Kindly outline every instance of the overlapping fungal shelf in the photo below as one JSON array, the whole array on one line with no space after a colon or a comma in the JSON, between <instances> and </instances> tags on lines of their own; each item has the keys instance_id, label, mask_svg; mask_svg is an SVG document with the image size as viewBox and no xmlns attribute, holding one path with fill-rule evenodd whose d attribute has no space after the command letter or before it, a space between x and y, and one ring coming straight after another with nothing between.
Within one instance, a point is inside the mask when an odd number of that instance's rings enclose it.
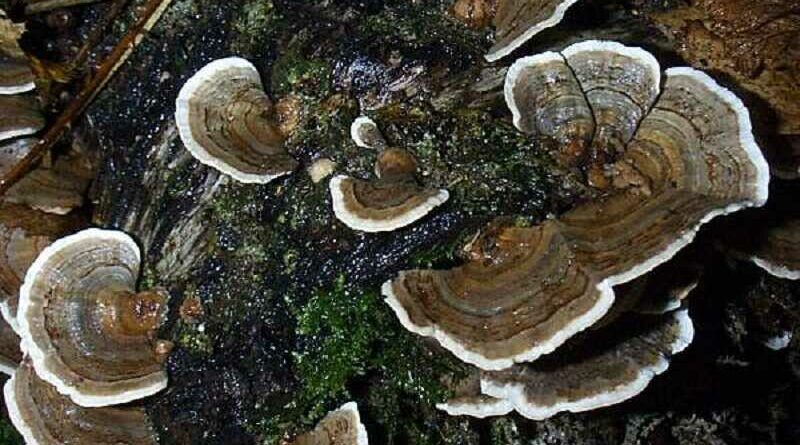
<instances>
[{"instance_id":1,"label":"overlapping fungal shelf","mask_svg":"<svg viewBox=\"0 0 800 445\"><path fill-rule=\"evenodd\" d=\"M703 73L689 68L667 69L662 89L657 61L645 51L611 42L588 41L577 44L562 51L520 59L510 68L505 85L506 98L518 129L533 136L553 138L572 151L610 152L616 156L613 166L626 171L624 179L610 175L611 190L600 198L580 205L558 217L531 228L507 228L496 237L494 251L451 270L408 270L383 285L383 294L403 325L414 333L434 338L460 359L485 370L501 370L548 355L573 336L601 319L615 301L615 287L641 276L665 262L690 243L701 226L715 217L766 203L769 178L768 168L753 138L748 114L740 100ZM512 404L520 409L519 395Z\"/></svg>"},{"instance_id":2,"label":"overlapping fungal shelf","mask_svg":"<svg viewBox=\"0 0 800 445\"><path fill-rule=\"evenodd\" d=\"M284 149L284 136L280 130L272 102L264 91L258 71L249 61L236 57L214 60L195 74L183 85L176 101L176 120L180 136L186 147L197 160L243 183L265 183L292 172L298 163Z\"/></svg>"},{"instance_id":3,"label":"overlapping fungal shelf","mask_svg":"<svg viewBox=\"0 0 800 445\"><path fill-rule=\"evenodd\" d=\"M579 0L497 0L496 13L493 22L495 29L495 43L486 55L486 60L495 61L508 55L538 33L559 23L563 18L569 8Z\"/></svg>"},{"instance_id":4,"label":"overlapping fungal shelf","mask_svg":"<svg viewBox=\"0 0 800 445\"><path fill-rule=\"evenodd\" d=\"M27 445L59 445L63 444L110 445L126 444L131 445L156 445L158 441L155 431L151 428L144 409L132 406L118 407L88 408L78 405L68 397L61 394L55 388L37 376L30 361L25 359L9 381L5 382L4 395L10 419L25 440Z\"/></svg>"},{"instance_id":5,"label":"overlapping fungal shelf","mask_svg":"<svg viewBox=\"0 0 800 445\"><path fill-rule=\"evenodd\" d=\"M19 296L18 322L23 351L28 354L38 375L81 406L93 407L119 404L151 395L167 387L167 375L162 366L166 345L153 338L164 314L164 297L156 292L136 292L135 288L139 273L140 255L137 245L130 237L121 232L96 229L87 229L58 240L44 249L27 271Z\"/></svg>"}]
</instances>

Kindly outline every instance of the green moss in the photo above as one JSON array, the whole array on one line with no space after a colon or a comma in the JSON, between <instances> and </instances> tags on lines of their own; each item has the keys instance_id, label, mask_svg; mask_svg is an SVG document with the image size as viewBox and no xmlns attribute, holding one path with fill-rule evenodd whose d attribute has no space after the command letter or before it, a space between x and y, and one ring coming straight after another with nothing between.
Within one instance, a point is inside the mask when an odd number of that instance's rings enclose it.
<instances>
[{"instance_id":1,"label":"green moss","mask_svg":"<svg viewBox=\"0 0 800 445\"><path fill-rule=\"evenodd\" d=\"M424 416L438 416L434 404L446 399L448 392L440 383L445 376L460 376L463 372L462 366L447 356L430 351L401 327L376 290L348 289L344 277L340 277L331 289L318 292L302 306L294 308L297 318L297 330L300 345L295 354L295 366L301 385L299 391L287 405L264 416L256 426L265 444L290 430L302 430L310 428L330 410L347 400L359 400L364 412L385 427L385 437L370 437L377 443L394 444L394 437L426 434L415 430L414 423L424 423Z\"/></svg>"},{"instance_id":2,"label":"green moss","mask_svg":"<svg viewBox=\"0 0 800 445\"><path fill-rule=\"evenodd\" d=\"M272 66L271 89L275 95L283 95L292 92L296 93L301 91L306 95L310 95L318 97L328 96L331 86L332 70L327 60L310 55L311 51L305 46L312 44L311 34L300 33L280 55Z\"/></svg>"},{"instance_id":3,"label":"green moss","mask_svg":"<svg viewBox=\"0 0 800 445\"><path fill-rule=\"evenodd\" d=\"M234 20L232 27L238 35L233 44L233 48L239 52L249 53L253 49L263 45L266 40L269 36L271 22L277 18L278 14L271 0L250 0L241 8L241 12L238 17Z\"/></svg>"},{"instance_id":4,"label":"green moss","mask_svg":"<svg viewBox=\"0 0 800 445\"><path fill-rule=\"evenodd\" d=\"M24 442L22 437L18 433L8 420L4 418L0 418L0 445L22 445Z\"/></svg>"}]
</instances>

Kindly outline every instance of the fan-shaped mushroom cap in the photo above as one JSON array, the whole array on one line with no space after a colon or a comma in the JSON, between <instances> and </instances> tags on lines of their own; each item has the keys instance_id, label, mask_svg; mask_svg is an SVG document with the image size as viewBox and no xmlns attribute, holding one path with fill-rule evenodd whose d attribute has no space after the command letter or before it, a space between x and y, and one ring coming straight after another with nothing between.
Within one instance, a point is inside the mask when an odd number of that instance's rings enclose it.
<instances>
[{"instance_id":1,"label":"fan-shaped mushroom cap","mask_svg":"<svg viewBox=\"0 0 800 445\"><path fill-rule=\"evenodd\" d=\"M164 344L153 337L164 315L165 297L157 292L149 291L134 293L140 265L140 254L136 243L123 232L95 229L87 229L56 241L43 250L28 270L21 288L18 316L24 352L29 354L38 375L81 406L104 406L122 403L148 396L163 389L167 383L167 376L162 367L164 356Z\"/></svg>"},{"instance_id":2,"label":"fan-shaped mushroom cap","mask_svg":"<svg viewBox=\"0 0 800 445\"><path fill-rule=\"evenodd\" d=\"M422 187L415 178L416 161L408 152L398 149L387 149L380 153L375 167L378 180L367 181L339 175L332 178L329 185L335 216L350 228L367 232L391 231L408 225L423 217L436 207L447 201L449 194L446 190L440 190Z\"/></svg>"},{"instance_id":3,"label":"fan-shaped mushroom cap","mask_svg":"<svg viewBox=\"0 0 800 445\"><path fill-rule=\"evenodd\" d=\"M559 23L564 17L567 11L577 0L498 0L496 8L496 14L493 21L495 28L495 43L486 56L487 61L495 61L509 54L522 45L536 34Z\"/></svg>"},{"instance_id":4,"label":"fan-shaped mushroom cap","mask_svg":"<svg viewBox=\"0 0 800 445\"><path fill-rule=\"evenodd\" d=\"M693 325L686 310L680 310L671 314L644 333L587 354L578 354L565 364L549 367L538 367L534 364L519 365L505 371L484 373L481 382L481 390L487 395L507 401L523 416L533 419L544 419L562 411L581 412L620 403L642 392L652 379L666 370L669 364L669 357L682 351L691 343L694 333Z\"/></svg>"},{"instance_id":5,"label":"fan-shaped mushroom cap","mask_svg":"<svg viewBox=\"0 0 800 445\"><path fill-rule=\"evenodd\" d=\"M41 251L56 238L78 228L82 222L80 218L75 216L61 217L48 214L34 210L26 206L7 203L0 203L0 311L5 319L14 329L19 330L16 319L19 290L26 272Z\"/></svg>"},{"instance_id":6,"label":"fan-shaped mushroom cap","mask_svg":"<svg viewBox=\"0 0 800 445\"><path fill-rule=\"evenodd\" d=\"M371 119L365 116L360 116L353 121L350 131L352 139L357 146L363 148L370 148L375 149L384 148L386 143L376 123Z\"/></svg>"},{"instance_id":7,"label":"fan-shaped mushroom cap","mask_svg":"<svg viewBox=\"0 0 800 445\"><path fill-rule=\"evenodd\" d=\"M638 127L620 160L636 171L647 187L623 187L600 199L580 205L558 218L532 228L510 228L500 235L494 258L480 258L451 270L410 270L384 285L382 292L404 326L413 332L434 338L459 358L487 370L503 369L519 362L531 361L561 345L565 340L599 320L614 302L613 287L630 281L661 265L690 243L700 226L713 218L748 207L761 206L766 201L769 176L767 165L754 141L747 112L740 100L702 73L686 67L667 70L665 86L655 104L634 127ZM542 80L570 75L562 69L581 52L569 47L567 59L553 53L536 59L523 59L509 70L506 87L508 101L519 129L543 128L560 135L559 128L585 128L572 122L586 122L584 114L562 110L558 103L566 96L563 107L573 106L576 91L548 93L546 100L541 100ZM620 48L616 45L583 43L580 48L600 58L596 66L609 67L606 52ZM586 137L582 132L565 132L565 143ZM628 49L618 53L619 60L631 60ZM619 107L636 113L636 107ZM634 91L651 90L638 85Z\"/></svg>"},{"instance_id":8,"label":"fan-shaped mushroom cap","mask_svg":"<svg viewBox=\"0 0 800 445\"><path fill-rule=\"evenodd\" d=\"M34 134L43 128L45 124L44 118L40 112L38 103L34 97L30 95L0 95L0 141L20 136L24 136Z\"/></svg>"},{"instance_id":9,"label":"fan-shaped mushroom cap","mask_svg":"<svg viewBox=\"0 0 800 445\"><path fill-rule=\"evenodd\" d=\"M4 320L0 318L0 372L4 373L8 375L13 375L23 357L20 348L20 339L12 327Z\"/></svg>"},{"instance_id":10,"label":"fan-shaped mushroom cap","mask_svg":"<svg viewBox=\"0 0 800 445\"><path fill-rule=\"evenodd\" d=\"M800 279L800 219L790 219L768 229L763 240L756 249L751 258L754 263L769 273L780 278L795 280Z\"/></svg>"},{"instance_id":11,"label":"fan-shaped mushroom cap","mask_svg":"<svg viewBox=\"0 0 800 445\"><path fill-rule=\"evenodd\" d=\"M29 91L35 89L34 76L25 56L18 44L18 39L24 31L24 25L16 25L6 18L6 14L0 9L0 95L8 95L17 94Z\"/></svg>"},{"instance_id":12,"label":"fan-shaped mushroom cap","mask_svg":"<svg viewBox=\"0 0 800 445\"><path fill-rule=\"evenodd\" d=\"M77 405L69 398L62 395L52 386L37 376L30 361L26 359L4 387L5 400L10 420L24 438L27 445L51 445L74 444L109 445L156 445L158 441L155 433L150 425L143 407L120 407L86 408Z\"/></svg>"},{"instance_id":13,"label":"fan-shaped mushroom cap","mask_svg":"<svg viewBox=\"0 0 800 445\"><path fill-rule=\"evenodd\" d=\"M231 57L209 63L188 80L181 90L176 102L176 120L180 136L186 147L197 160L245 183L266 183L278 177L292 172L297 164L286 152L283 144L284 138L279 129L278 121L272 102L265 93L257 70L251 63L241 58Z\"/></svg>"},{"instance_id":14,"label":"fan-shaped mushroom cap","mask_svg":"<svg viewBox=\"0 0 800 445\"><path fill-rule=\"evenodd\" d=\"M313 431L300 435L290 442L290 445L368 445L368 439L366 430L360 419L358 408L356 402L349 402L338 409L329 413L326 417L322 419Z\"/></svg>"},{"instance_id":15,"label":"fan-shaped mushroom cap","mask_svg":"<svg viewBox=\"0 0 800 445\"><path fill-rule=\"evenodd\" d=\"M5 176L17 163L20 160L26 156L37 142L37 140L32 138L18 138L7 141L0 142L0 175Z\"/></svg>"}]
</instances>

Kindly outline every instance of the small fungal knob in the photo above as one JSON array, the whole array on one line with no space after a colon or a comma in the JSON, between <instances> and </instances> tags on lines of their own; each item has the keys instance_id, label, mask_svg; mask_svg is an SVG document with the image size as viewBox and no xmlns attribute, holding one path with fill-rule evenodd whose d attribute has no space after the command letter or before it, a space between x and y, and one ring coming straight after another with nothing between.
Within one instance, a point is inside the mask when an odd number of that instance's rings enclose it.
<instances>
[{"instance_id":1,"label":"small fungal knob","mask_svg":"<svg viewBox=\"0 0 800 445\"><path fill-rule=\"evenodd\" d=\"M379 153L375 167L376 175L380 178L403 177L414 175L417 169L417 162L413 155L406 150L395 148L390 148Z\"/></svg>"}]
</instances>

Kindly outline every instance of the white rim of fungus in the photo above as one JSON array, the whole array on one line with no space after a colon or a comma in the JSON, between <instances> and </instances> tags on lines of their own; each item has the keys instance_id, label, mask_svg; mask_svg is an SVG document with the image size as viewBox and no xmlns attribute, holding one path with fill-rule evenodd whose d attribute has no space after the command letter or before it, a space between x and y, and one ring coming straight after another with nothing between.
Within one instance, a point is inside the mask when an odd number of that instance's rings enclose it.
<instances>
[{"instance_id":1,"label":"white rim of fungus","mask_svg":"<svg viewBox=\"0 0 800 445\"><path fill-rule=\"evenodd\" d=\"M439 190L436 194L405 213L394 218L383 220L368 219L360 217L351 212L347 208L342 190L342 182L350 177L343 175L337 175L330 180L329 187L332 199L333 209L336 216L340 221L352 229L371 233L378 232L392 231L411 224L430 213L432 210L446 202L449 198L449 192L446 190Z\"/></svg>"},{"instance_id":2,"label":"white rim of fungus","mask_svg":"<svg viewBox=\"0 0 800 445\"><path fill-rule=\"evenodd\" d=\"M502 416L508 414L514 410L513 405L506 400L494 398L489 400L470 402L463 401L461 402L454 401L436 404L436 408L443 411L452 416L469 416L479 418L484 418L498 416Z\"/></svg>"},{"instance_id":3,"label":"white rim of fungus","mask_svg":"<svg viewBox=\"0 0 800 445\"><path fill-rule=\"evenodd\" d=\"M10 325L13 331L19 334L20 330L18 321L16 315L12 314L11 309L7 301L2 301L0 304L0 313L5 321Z\"/></svg>"},{"instance_id":4,"label":"white rim of fungus","mask_svg":"<svg viewBox=\"0 0 800 445\"><path fill-rule=\"evenodd\" d=\"M382 292L386 302L394 311L402 325L410 331L419 335L436 339L443 347L451 352L464 362L474 365L484 370L500 370L508 368L517 363L529 362L553 351L574 335L592 325L605 315L612 305L615 299L614 290L604 282L599 283L596 288L600 294L598 301L584 314L572 320L547 340L520 353L506 358L490 359L470 349L456 338L441 329L435 324L423 327L415 325L411 320L406 310L395 295L392 284L394 280L389 280L382 285ZM402 280L405 272L401 272L397 279Z\"/></svg>"},{"instance_id":5,"label":"white rim of fungus","mask_svg":"<svg viewBox=\"0 0 800 445\"><path fill-rule=\"evenodd\" d=\"M15 382L16 378L16 372L11 374L11 378L5 383L3 390L8 416L12 424L24 439L25 445L39 445L38 439L36 440L33 430L23 418L18 404L16 398Z\"/></svg>"},{"instance_id":6,"label":"white rim of fungus","mask_svg":"<svg viewBox=\"0 0 800 445\"><path fill-rule=\"evenodd\" d=\"M33 135L39 131L39 128L35 127L24 127L0 132L0 141L10 140L17 137Z\"/></svg>"},{"instance_id":7,"label":"white rim of fungus","mask_svg":"<svg viewBox=\"0 0 800 445\"><path fill-rule=\"evenodd\" d=\"M644 65L650 72L654 79L654 83L651 86L651 92L654 93L654 98L659 93L661 84L661 66L655 57L649 52L639 47L635 47L627 46L615 41L597 40L588 40L573 44L561 51L567 64L571 66L569 62L571 57L584 53L599 52L609 52L629 58Z\"/></svg>"},{"instance_id":8,"label":"white rim of fungus","mask_svg":"<svg viewBox=\"0 0 800 445\"><path fill-rule=\"evenodd\" d=\"M125 390L116 394L100 395L84 393L78 388L63 380L52 368L54 361L62 362L57 354L52 348L52 344L40 345L34 342L28 319L34 317L36 308L31 300L31 288L38 274L47 272L44 269L49 259L64 249L72 245L98 239L114 241L128 246L134 252L138 262L141 258L139 247L131 237L121 231L90 228L59 239L43 249L27 271L20 290L18 312L18 321L22 352L30 357L34 370L39 377L56 388L59 393L69 397L77 404L84 407L99 407L125 403L152 395L166 388L168 382L166 372L162 371L129 380L132 384L138 380L144 382L160 377L147 386ZM61 363L63 367L68 368L65 364Z\"/></svg>"},{"instance_id":9,"label":"white rim of fungus","mask_svg":"<svg viewBox=\"0 0 800 445\"><path fill-rule=\"evenodd\" d=\"M368 437L366 429L361 420L359 410L356 402L348 402L340 407L337 411L345 411L349 412L354 416L356 424L356 445L369 445Z\"/></svg>"},{"instance_id":10,"label":"white rim of fungus","mask_svg":"<svg viewBox=\"0 0 800 445\"><path fill-rule=\"evenodd\" d=\"M247 60L237 57L229 57L210 62L193 75L182 87L176 100L176 107L175 118L180 138L192 155L201 163L232 177L236 180L243 183L251 183L264 184L292 172L288 171L272 174L256 174L243 172L233 167L227 163L211 155L193 136L189 116L189 103L199 88L209 83L216 83L218 77L222 71L232 68L237 68L249 71L248 78L263 88L259 74L254 65Z\"/></svg>"},{"instance_id":11,"label":"white rim of fungus","mask_svg":"<svg viewBox=\"0 0 800 445\"><path fill-rule=\"evenodd\" d=\"M546 29L554 26L562 21L567 11L577 0L566 0L559 4L556 8L551 16L529 28L522 34L504 46L493 51L485 55L486 60L490 62L496 61L508 55L521 46L535 35Z\"/></svg>"},{"instance_id":12,"label":"white rim of fungus","mask_svg":"<svg viewBox=\"0 0 800 445\"><path fill-rule=\"evenodd\" d=\"M0 372L9 376L13 376L19 364L9 359L4 357L0 357Z\"/></svg>"},{"instance_id":13,"label":"white rim of fungus","mask_svg":"<svg viewBox=\"0 0 800 445\"><path fill-rule=\"evenodd\" d=\"M526 398L524 385L516 383L501 384L486 377L481 377L481 391L489 396L503 399L513 406L515 410L525 417L534 420L542 420L564 411L576 413L609 406L622 402L639 394L647 387L654 377L666 371L669 366L669 359L662 355L655 364L641 369L634 380L628 383L617 386L609 391L576 401L566 402L558 402L553 405L538 405L530 403ZM682 352L692 341L694 337L694 326L686 308L673 313L679 328L679 332L675 340L669 347L671 355Z\"/></svg>"},{"instance_id":14,"label":"white rim of fungus","mask_svg":"<svg viewBox=\"0 0 800 445\"><path fill-rule=\"evenodd\" d=\"M371 145L361 137L360 129L363 127L373 127L380 135L380 131L377 125L373 120L366 116L359 116L352 122L350 129L350 136L353 141L358 147L365 148L374 149L379 147Z\"/></svg>"},{"instance_id":15,"label":"white rim of fungus","mask_svg":"<svg viewBox=\"0 0 800 445\"><path fill-rule=\"evenodd\" d=\"M800 280L800 270L791 269L784 265L775 263L766 259L756 256L749 257L753 263L765 271L776 277L789 280Z\"/></svg>"},{"instance_id":16,"label":"white rim of fungus","mask_svg":"<svg viewBox=\"0 0 800 445\"><path fill-rule=\"evenodd\" d=\"M14 95L24 93L31 91L35 89L35 83L32 81L27 83L16 85L10 86L0 87L0 95Z\"/></svg>"}]
</instances>

